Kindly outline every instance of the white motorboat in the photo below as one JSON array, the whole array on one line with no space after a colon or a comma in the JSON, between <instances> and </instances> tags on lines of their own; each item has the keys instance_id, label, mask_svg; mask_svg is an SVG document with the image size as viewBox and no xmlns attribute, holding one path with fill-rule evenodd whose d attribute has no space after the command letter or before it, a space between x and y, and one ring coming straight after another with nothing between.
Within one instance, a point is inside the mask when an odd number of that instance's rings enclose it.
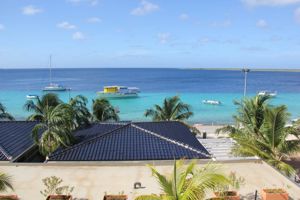
<instances>
[{"instance_id":1,"label":"white motorboat","mask_svg":"<svg viewBox=\"0 0 300 200\"><path fill-rule=\"evenodd\" d=\"M221 101L215 100L204 100L201 102L205 104L216 105L221 105Z\"/></svg>"},{"instance_id":2,"label":"white motorboat","mask_svg":"<svg viewBox=\"0 0 300 200\"><path fill-rule=\"evenodd\" d=\"M274 97L277 96L277 91L271 91L265 90L263 91L259 91L257 94L260 96L270 96Z\"/></svg>"},{"instance_id":3,"label":"white motorboat","mask_svg":"<svg viewBox=\"0 0 300 200\"><path fill-rule=\"evenodd\" d=\"M129 98L138 97L138 93L140 93L140 92L139 88L135 87L117 86L105 86L103 90L104 91L101 91L97 92L98 96L104 98Z\"/></svg>"},{"instance_id":4,"label":"white motorboat","mask_svg":"<svg viewBox=\"0 0 300 200\"><path fill-rule=\"evenodd\" d=\"M28 100L37 99L38 97L38 95L35 95L30 94L26 95L26 97Z\"/></svg>"}]
</instances>

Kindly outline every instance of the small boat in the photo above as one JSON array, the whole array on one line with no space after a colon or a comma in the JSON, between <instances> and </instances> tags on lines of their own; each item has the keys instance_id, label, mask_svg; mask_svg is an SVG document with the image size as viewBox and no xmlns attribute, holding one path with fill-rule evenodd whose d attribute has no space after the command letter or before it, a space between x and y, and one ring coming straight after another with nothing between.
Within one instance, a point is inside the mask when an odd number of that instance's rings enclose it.
<instances>
[{"instance_id":1,"label":"small boat","mask_svg":"<svg viewBox=\"0 0 300 200\"><path fill-rule=\"evenodd\" d=\"M50 83L48 86L44 87L43 91L65 91L68 89L63 86L58 84L56 84Z\"/></svg>"},{"instance_id":2,"label":"small boat","mask_svg":"<svg viewBox=\"0 0 300 200\"><path fill-rule=\"evenodd\" d=\"M117 86L105 86L103 90L98 92L97 93L99 97L108 98L129 98L138 97L138 93L140 93L140 92L139 88L135 87Z\"/></svg>"},{"instance_id":3,"label":"small boat","mask_svg":"<svg viewBox=\"0 0 300 200\"><path fill-rule=\"evenodd\" d=\"M269 91L265 90L263 91L259 91L258 94L260 96L272 96L273 97L277 96L277 91Z\"/></svg>"},{"instance_id":4,"label":"small boat","mask_svg":"<svg viewBox=\"0 0 300 200\"><path fill-rule=\"evenodd\" d=\"M202 103L206 104L217 105L221 105L221 101L215 100L203 100Z\"/></svg>"},{"instance_id":5,"label":"small boat","mask_svg":"<svg viewBox=\"0 0 300 200\"><path fill-rule=\"evenodd\" d=\"M26 97L28 100L37 99L38 97L38 95L35 95L30 94L26 95Z\"/></svg>"},{"instance_id":6,"label":"small boat","mask_svg":"<svg viewBox=\"0 0 300 200\"><path fill-rule=\"evenodd\" d=\"M62 91L71 90L69 89L68 89L63 86L58 84L52 83L52 56L50 55L49 69L49 73L50 77L49 76L50 84L42 89L44 90L42 91Z\"/></svg>"}]
</instances>

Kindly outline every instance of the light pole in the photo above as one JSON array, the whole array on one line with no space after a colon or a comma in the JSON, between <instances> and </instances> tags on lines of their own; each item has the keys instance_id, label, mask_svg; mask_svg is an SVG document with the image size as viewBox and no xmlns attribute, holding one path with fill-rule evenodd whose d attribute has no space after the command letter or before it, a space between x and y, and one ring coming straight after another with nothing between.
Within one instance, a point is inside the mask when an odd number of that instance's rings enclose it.
<instances>
[{"instance_id":1,"label":"light pole","mask_svg":"<svg viewBox=\"0 0 300 200\"><path fill-rule=\"evenodd\" d=\"M244 98L246 96L247 88L247 75L250 71L251 70L247 68L243 68L245 69L242 69L242 71L244 74Z\"/></svg>"}]
</instances>

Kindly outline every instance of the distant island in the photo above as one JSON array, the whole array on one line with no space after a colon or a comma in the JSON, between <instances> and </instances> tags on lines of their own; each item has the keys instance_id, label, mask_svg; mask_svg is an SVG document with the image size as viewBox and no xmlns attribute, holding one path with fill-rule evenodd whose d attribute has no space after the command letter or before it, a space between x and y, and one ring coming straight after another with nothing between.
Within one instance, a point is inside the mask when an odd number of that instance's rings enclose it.
<instances>
[{"instance_id":1,"label":"distant island","mask_svg":"<svg viewBox=\"0 0 300 200\"><path fill-rule=\"evenodd\" d=\"M253 68L255 69L249 68L252 71L262 71L271 72L269 71L274 72L300 72L300 69L279 69L269 68L271 69L263 68ZM239 71L243 69L244 68L183 68L181 69L192 70L220 70L235 71Z\"/></svg>"}]
</instances>

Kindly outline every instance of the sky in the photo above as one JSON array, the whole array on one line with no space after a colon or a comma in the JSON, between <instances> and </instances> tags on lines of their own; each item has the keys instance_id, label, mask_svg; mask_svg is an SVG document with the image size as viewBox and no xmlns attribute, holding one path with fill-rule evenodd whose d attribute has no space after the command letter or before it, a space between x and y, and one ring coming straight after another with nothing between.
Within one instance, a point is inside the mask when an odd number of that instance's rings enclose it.
<instances>
[{"instance_id":1,"label":"sky","mask_svg":"<svg viewBox=\"0 0 300 200\"><path fill-rule=\"evenodd\" d=\"M86 68L101 67L125 67L151 67L194 68L239 68L243 67L258 68L300 68L300 0L0 0L0 68L43 68L48 67L50 53L53 58L53 67L69 68L78 67Z\"/></svg>"}]
</instances>

